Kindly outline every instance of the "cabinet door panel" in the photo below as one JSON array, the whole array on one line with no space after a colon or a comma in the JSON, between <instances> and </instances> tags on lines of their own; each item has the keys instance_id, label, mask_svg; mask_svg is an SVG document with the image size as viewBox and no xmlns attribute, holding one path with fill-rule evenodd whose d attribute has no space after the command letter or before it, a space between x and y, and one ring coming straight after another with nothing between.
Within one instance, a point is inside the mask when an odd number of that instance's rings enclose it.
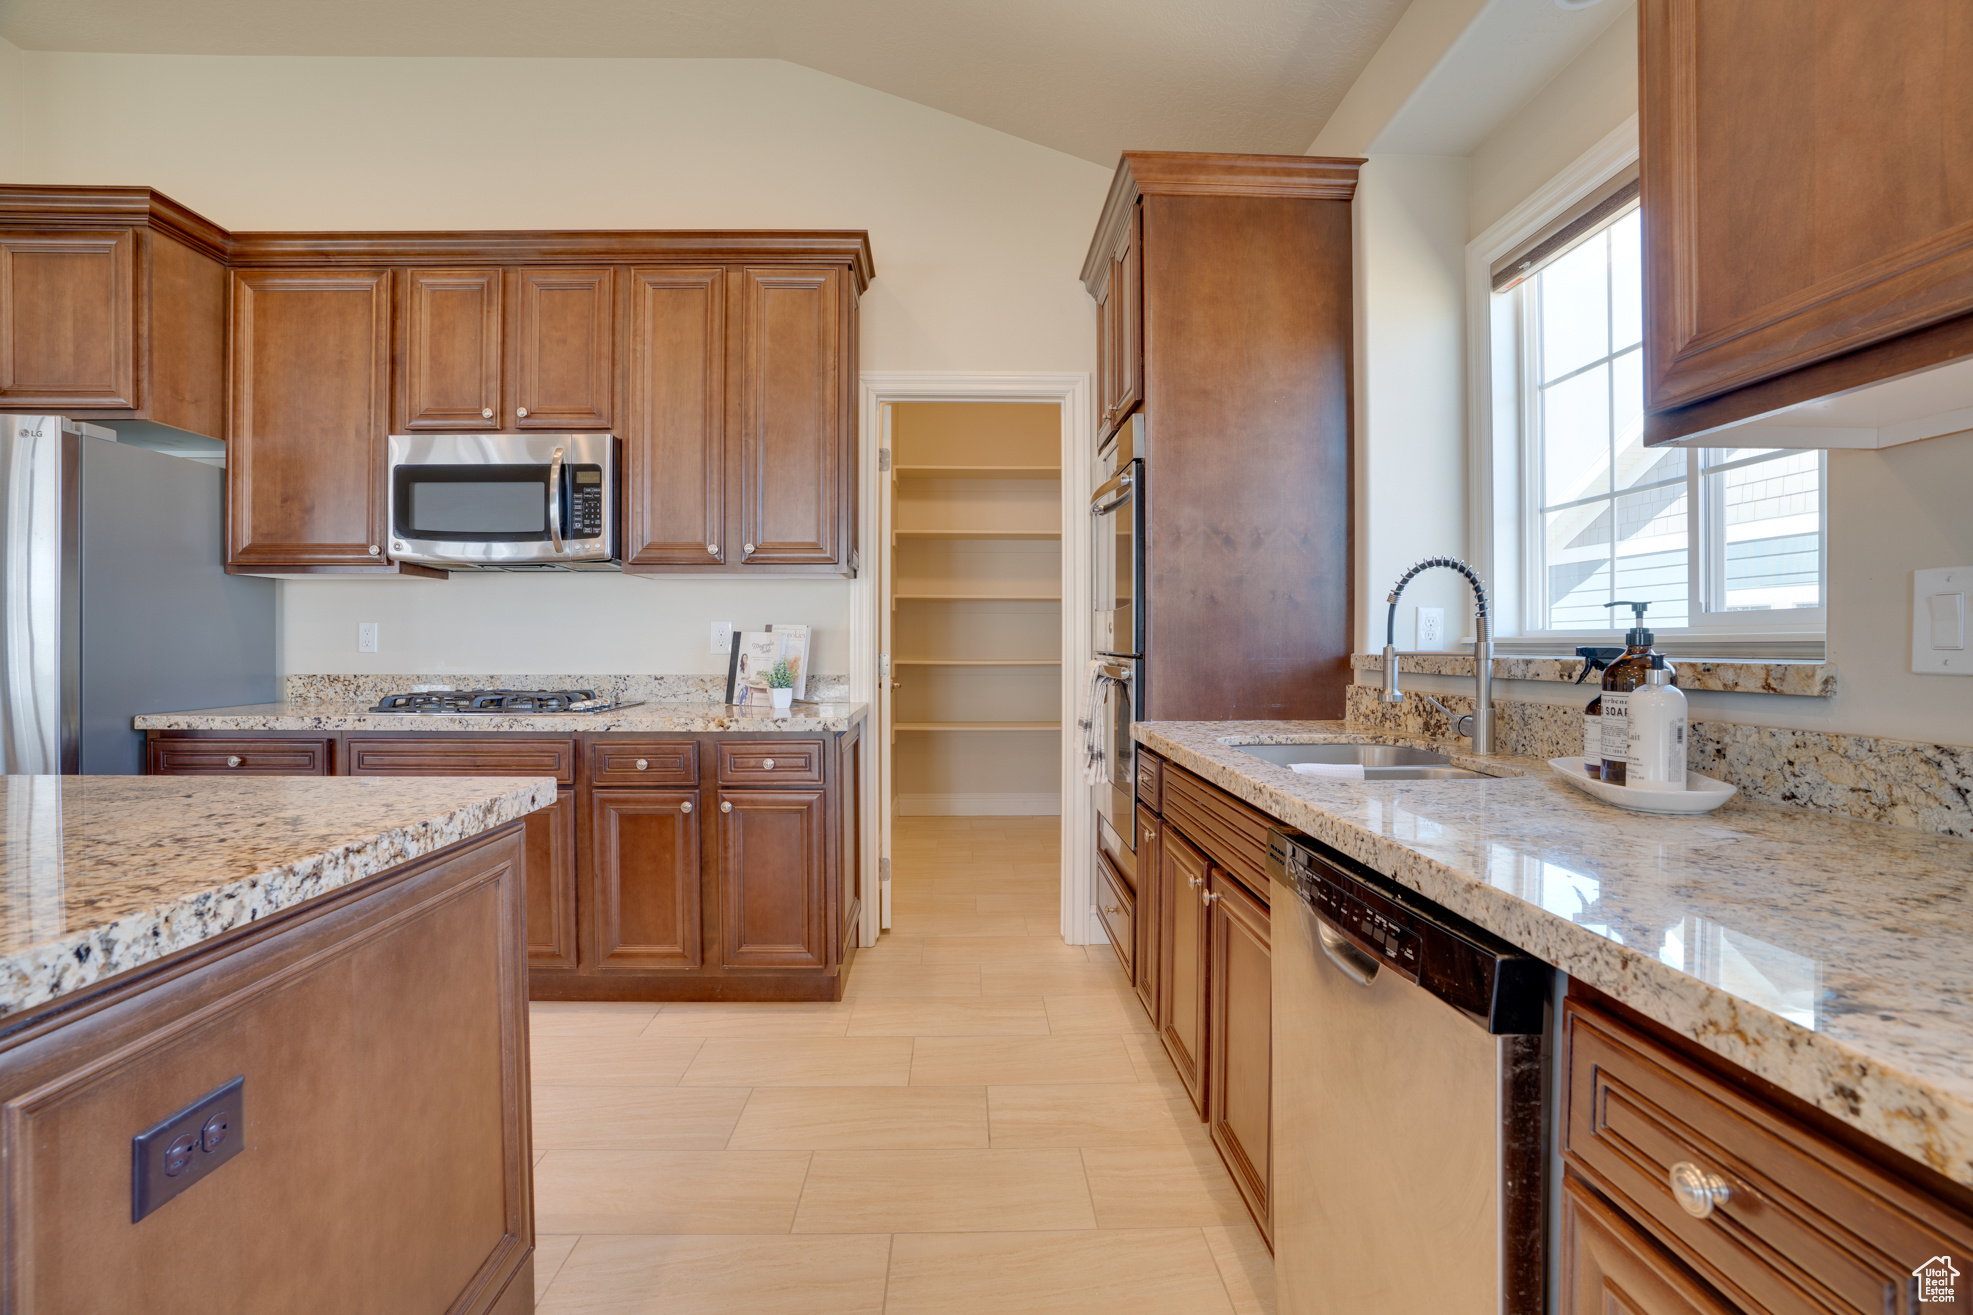
<instances>
[{"instance_id":1,"label":"cabinet door panel","mask_svg":"<svg viewBox=\"0 0 1973 1315\"><path fill-rule=\"evenodd\" d=\"M414 269L406 272L400 347L400 423L404 429L496 429L502 426L502 277L500 269Z\"/></svg>"},{"instance_id":2,"label":"cabinet door panel","mask_svg":"<svg viewBox=\"0 0 1973 1315\"><path fill-rule=\"evenodd\" d=\"M9 406L84 407L137 407L136 235L132 229L86 231L14 231L0 238L0 401Z\"/></svg>"},{"instance_id":3,"label":"cabinet door panel","mask_svg":"<svg viewBox=\"0 0 1973 1315\"><path fill-rule=\"evenodd\" d=\"M525 819L527 952L529 968L573 969L577 966L576 821L574 792L561 790L554 807L529 814Z\"/></svg>"},{"instance_id":4,"label":"cabinet door panel","mask_svg":"<svg viewBox=\"0 0 1973 1315\"><path fill-rule=\"evenodd\" d=\"M1208 1029L1208 922L1202 895L1210 868L1205 856L1172 828L1164 828L1159 846L1160 889L1168 898L1161 902L1160 957L1160 1033L1165 1046L1198 1111L1206 1113L1209 1078L1205 1060Z\"/></svg>"},{"instance_id":5,"label":"cabinet door panel","mask_svg":"<svg viewBox=\"0 0 1973 1315\"><path fill-rule=\"evenodd\" d=\"M839 866L840 945L839 962L847 964L860 940L860 920L862 896L863 834L863 726L857 722L844 734L839 745L840 756L837 777L841 808L839 827L841 850Z\"/></svg>"},{"instance_id":6,"label":"cabinet door panel","mask_svg":"<svg viewBox=\"0 0 1973 1315\"><path fill-rule=\"evenodd\" d=\"M1208 1035L1211 1054L1208 1121L1210 1133L1264 1236L1271 1233L1271 959L1269 910L1227 874L1214 868L1208 881L1211 893L1209 967L1211 1008Z\"/></svg>"},{"instance_id":7,"label":"cabinet door panel","mask_svg":"<svg viewBox=\"0 0 1973 1315\"><path fill-rule=\"evenodd\" d=\"M847 517L846 418L844 369L845 271L752 269L744 271L744 319L740 419L740 524L744 562L789 565L839 564L846 560Z\"/></svg>"},{"instance_id":8,"label":"cabinet door panel","mask_svg":"<svg viewBox=\"0 0 1973 1315\"><path fill-rule=\"evenodd\" d=\"M636 269L630 275L631 321L628 392L630 410L624 452L628 493L625 561L631 564L719 565L725 558L725 269L714 268Z\"/></svg>"},{"instance_id":9,"label":"cabinet door panel","mask_svg":"<svg viewBox=\"0 0 1973 1315\"><path fill-rule=\"evenodd\" d=\"M515 389L512 425L522 429L609 428L613 416L614 342L613 270L606 268L523 269L516 272L517 310L513 321Z\"/></svg>"},{"instance_id":10,"label":"cabinet door panel","mask_svg":"<svg viewBox=\"0 0 1973 1315\"><path fill-rule=\"evenodd\" d=\"M1114 304L1112 376L1112 427L1119 424L1137 408L1143 397L1143 345L1142 210L1134 210L1132 222L1126 232L1125 245L1113 262L1111 300Z\"/></svg>"},{"instance_id":11,"label":"cabinet door panel","mask_svg":"<svg viewBox=\"0 0 1973 1315\"><path fill-rule=\"evenodd\" d=\"M381 564L389 338L389 271L381 269L237 271L233 274L227 474L229 482L229 561L243 566Z\"/></svg>"},{"instance_id":12,"label":"cabinet door panel","mask_svg":"<svg viewBox=\"0 0 1973 1315\"><path fill-rule=\"evenodd\" d=\"M1097 883L1096 896L1098 915L1104 926L1107 937L1127 978L1135 983L1136 930L1135 926L1138 916L1136 898L1130 887L1105 855L1100 850L1097 855Z\"/></svg>"},{"instance_id":13,"label":"cabinet door panel","mask_svg":"<svg viewBox=\"0 0 1973 1315\"><path fill-rule=\"evenodd\" d=\"M1627 1222L1571 1179L1565 1182L1561 1218L1560 1290L1555 1308L1559 1315L1733 1315L1730 1307L1712 1297L1674 1262L1628 1226Z\"/></svg>"},{"instance_id":14,"label":"cabinet door panel","mask_svg":"<svg viewBox=\"0 0 1973 1315\"><path fill-rule=\"evenodd\" d=\"M827 821L825 790L721 791L717 874L725 967L818 968L831 964L825 886Z\"/></svg>"},{"instance_id":15,"label":"cabinet door panel","mask_svg":"<svg viewBox=\"0 0 1973 1315\"><path fill-rule=\"evenodd\" d=\"M589 865L597 970L697 969L703 961L700 912L701 864L698 791L600 790L592 793Z\"/></svg>"},{"instance_id":16,"label":"cabinet door panel","mask_svg":"<svg viewBox=\"0 0 1973 1315\"><path fill-rule=\"evenodd\" d=\"M1167 898L1158 855L1160 821L1150 810L1140 805L1137 809L1139 879L1137 894L1136 990L1156 1028L1163 1022L1159 1013L1160 951L1160 927L1162 902Z\"/></svg>"},{"instance_id":17,"label":"cabinet door panel","mask_svg":"<svg viewBox=\"0 0 1973 1315\"><path fill-rule=\"evenodd\" d=\"M1742 0L1730 5L1705 5L1696 0L1647 0L1641 11L1642 192L1645 206L1647 406L1654 410L1693 402L1973 311L1973 152L1973 92L1958 73L1973 57L1973 31L1958 0Z\"/></svg>"}]
</instances>

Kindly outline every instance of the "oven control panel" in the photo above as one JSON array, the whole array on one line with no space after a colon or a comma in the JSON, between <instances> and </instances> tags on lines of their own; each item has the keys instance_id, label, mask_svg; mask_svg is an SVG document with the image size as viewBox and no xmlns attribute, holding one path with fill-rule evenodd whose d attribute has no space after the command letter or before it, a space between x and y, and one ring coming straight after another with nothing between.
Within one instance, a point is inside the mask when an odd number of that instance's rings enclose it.
<instances>
[{"instance_id":1,"label":"oven control panel","mask_svg":"<svg viewBox=\"0 0 1973 1315\"><path fill-rule=\"evenodd\" d=\"M565 538L594 538L602 536L604 519L604 484L602 466L593 464L569 465L566 476L570 482L571 496L571 519Z\"/></svg>"}]
</instances>

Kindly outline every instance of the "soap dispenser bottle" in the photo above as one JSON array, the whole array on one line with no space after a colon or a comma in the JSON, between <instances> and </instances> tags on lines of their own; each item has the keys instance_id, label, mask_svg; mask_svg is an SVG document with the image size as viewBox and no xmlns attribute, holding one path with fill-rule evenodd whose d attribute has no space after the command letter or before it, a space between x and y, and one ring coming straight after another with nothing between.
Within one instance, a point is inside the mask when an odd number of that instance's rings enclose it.
<instances>
[{"instance_id":1,"label":"soap dispenser bottle","mask_svg":"<svg viewBox=\"0 0 1973 1315\"><path fill-rule=\"evenodd\" d=\"M1621 786L1627 784L1629 743L1628 704L1631 692L1647 683L1648 673L1655 667L1667 671L1666 682L1675 682L1675 671L1651 648L1656 636L1643 625L1647 602L1617 601L1605 605L1609 607L1625 606L1633 609L1635 625L1627 631L1625 652L1608 666L1603 676L1601 701L1603 780Z\"/></svg>"},{"instance_id":2,"label":"soap dispenser bottle","mask_svg":"<svg viewBox=\"0 0 1973 1315\"><path fill-rule=\"evenodd\" d=\"M1686 783L1688 743L1688 720L1686 699L1671 682L1671 673L1660 658L1646 674L1646 683L1629 694L1628 703L1629 728L1626 783L1630 788L1656 790L1684 790Z\"/></svg>"},{"instance_id":3,"label":"soap dispenser bottle","mask_svg":"<svg viewBox=\"0 0 1973 1315\"><path fill-rule=\"evenodd\" d=\"M1599 683L1597 696L1586 706L1583 719L1583 758L1587 774L1600 780L1602 775L1602 697ZM1610 662L1625 653L1622 648L1579 646L1575 651L1583 661L1583 667L1575 683L1579 685L1592 674L1603 671Z\"/></svg>"}]
</instances>

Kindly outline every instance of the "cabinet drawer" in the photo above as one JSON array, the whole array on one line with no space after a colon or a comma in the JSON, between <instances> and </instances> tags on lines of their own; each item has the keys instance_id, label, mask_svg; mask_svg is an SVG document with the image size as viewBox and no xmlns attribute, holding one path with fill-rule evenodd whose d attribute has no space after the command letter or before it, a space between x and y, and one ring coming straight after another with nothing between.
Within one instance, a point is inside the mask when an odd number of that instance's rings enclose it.
<instances>
[{"instance_id":1,"label":"cabinet drawer","mask_svg":"<svg viewBox=\"0 0 1973 1315\"><path fill-rule=\"evenodd\" d=\"M1757 1101L1635 1029L1571 1000L1564 1013L1567 1085L1562 1147L1567 1162L1709 1282L1753 1312L1840 1311L1918 1315L1912 1273L1934 1256L1973 1253L1973 1222L1810 1129ZM1672 1192L1674 1166L1714 1176L1722 1188L1704 1219L1686 1212ZM1957 1310L1968 1310L1973 1297L1962 1284Z\"/></svg>"},{"instance_id":2,"label":"cabinet drawer","mask_svg":"<svg viewBox=\"0 0 1973 1315\"><path fill-rule=\"evenodd\" d=\"M1733 1315L1657 1247L1572 1179L1564 1184L1561 1220L1560 1292L1554 1309L1567 1315L1602 1315L1610 1311L1638 1312L1642 1315Z\"/></svg>"},{"instance_id":3,"label":"cabinet drawer","mask_svg":"<svg viewBox=\"0 0 1973 1315\"><path fill-rule=\"evenodd\" d=\"M1136 952L1136 905L1135 896L1106 857L1099 852L1097 865L1099 876L1097 895L1098 910L1111 944L1127 974L1134 979Z\"/></svg>"},{"instance_id":4,"label":"cabinet drawer","mask_svg":"<svg viewBox=\"0 0 1973 1315\"><path fill-rule=\"evenodd\" d=\"M699 780L698 743L690 740L591 742L589 762L591 784L612 786L693 785Z\"/></svg>"},{"instance_id":5,"label":"cabinet drawer","mask_svg":"<svg viewBox=\"0 0 1973 1315\"><path fill-rule=\"evenodd\" d=\"M824 782L824 744L823 740L792 739L780 741L718 741L718 782L728 785L762 785L817 786Z\"/></svg>"},{"instance_id":6,"label":"cabinet drawer","mask_svg":"<svg viewBox=\"0 0 1973 1315\"><path fill-rule=\"evenodd\" d=\"M522 740L352 739L346 742L350 776L473 776L554 777L560 785L573 783L574 742L563 739Z\"/></svg>"},{"instance_id":7,"label":"cabinet drawer","mask_svg":"<svg viewBox=\"0 0 1973 1315\"><path fill-rule=\"evenodd\" d=\"M1169 767L1162 772L1161 791L1164 817L1265 904L1269 887L1266 866L1269 818L1183 769Z\"/></svg>"},{"instance_id":8,"label":"cabinet drawer","mask_svg":"<svg viewBox=\"0 0 1973 1315\"><path fill-rule=\"evenodd\" d=\"M153 740L148 747L148 774L328 775L330 759L328 740L241 740L187 739L183 740Z\"/></svg>"},{"instance_id":9,"label":"cabinet drawer","mask_svg":"<svg viewBox=\"0 0 1973 1315\"><path fill-rule=\"evenodd\" d=\"M1137 753L1136 798L1154 812L1161 812L1161 787L1165 763L1163 759L1140 747Z\"/></svg>"}]
</instances>

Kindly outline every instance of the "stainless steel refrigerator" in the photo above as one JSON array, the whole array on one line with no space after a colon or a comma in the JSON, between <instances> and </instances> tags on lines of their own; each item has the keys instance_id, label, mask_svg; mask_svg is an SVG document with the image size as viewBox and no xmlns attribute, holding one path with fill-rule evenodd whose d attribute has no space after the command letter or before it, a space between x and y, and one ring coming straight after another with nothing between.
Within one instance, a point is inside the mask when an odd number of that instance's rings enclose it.
<instances>
[{"instance_id":1,"label":"stainless steel refrigerator","mask_svg":"<svg viewBox=\"0 0 1973 1315\"><path fill-rule=\"evenodd\" d=\"M224 469L95 436L107 431L57 416L0 415L0 765L7 774L130 774L143 772L143 742L130 723L135 714L273 701L276 697L275 581L224 574Z\"/></svg>"}]
</instances>

